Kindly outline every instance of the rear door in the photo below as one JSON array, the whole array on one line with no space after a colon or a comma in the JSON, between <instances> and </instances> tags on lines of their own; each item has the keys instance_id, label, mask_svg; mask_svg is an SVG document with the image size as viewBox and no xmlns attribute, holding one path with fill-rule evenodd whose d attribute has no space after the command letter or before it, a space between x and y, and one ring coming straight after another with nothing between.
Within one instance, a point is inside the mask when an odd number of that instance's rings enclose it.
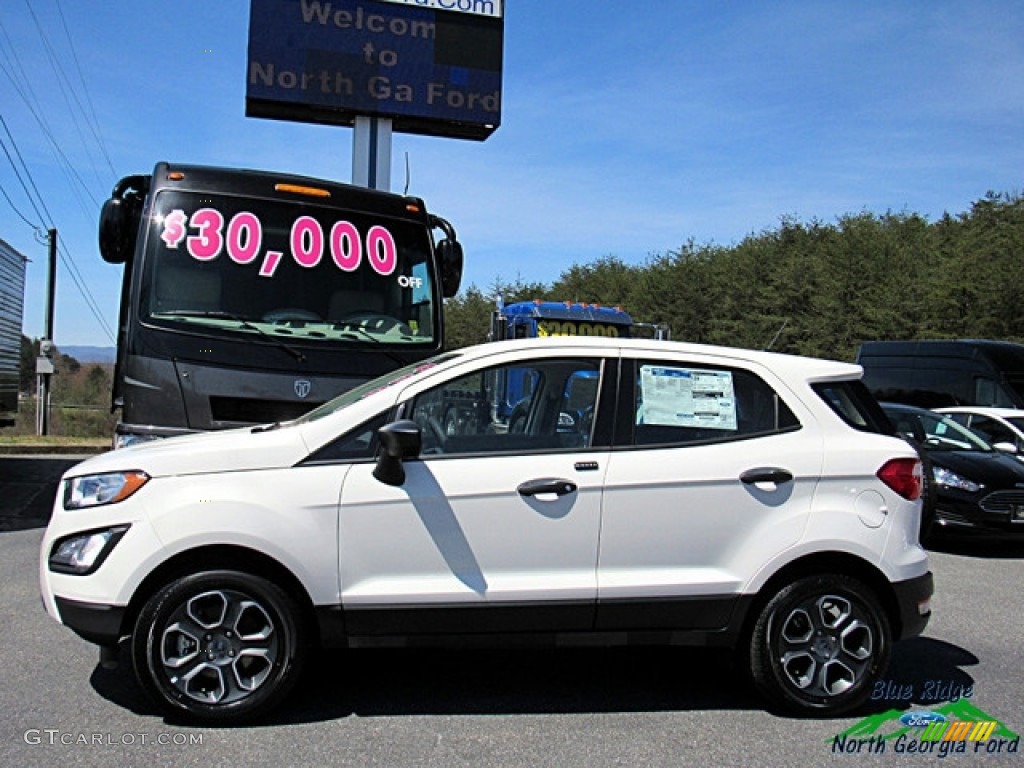
<instances>
[{"instance_id":1,"label":"rear door","mask_svg":"<svg viewBox=\"0 0 1024 768\"><path fill-rule=\"evenodd\" d=\"M624 359L615 443L607 471L598 567L599 627L605 629L717 628L726 624L743 584L771 557L796 543L804 530L814 490L821 471L821 437L812 418L768 372L734 363L653 353Z\"/></svg>"}]
</instances>

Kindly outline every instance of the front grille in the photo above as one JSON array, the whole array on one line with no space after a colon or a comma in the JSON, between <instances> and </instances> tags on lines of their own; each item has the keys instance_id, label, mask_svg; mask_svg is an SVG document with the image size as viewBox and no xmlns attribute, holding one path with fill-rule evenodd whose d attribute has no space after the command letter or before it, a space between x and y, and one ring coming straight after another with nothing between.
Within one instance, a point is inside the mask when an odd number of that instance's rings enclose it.
<instances>
[{"instance_id":1,"label":"front grille","mask_svg":"<svg viewBox=\"0 0 1024 768\"><path fill-rule=\"evenodd\" d=\"M301 402L266 400L212 396L210 400L211 416L214 421L223 422L234 422L258 424L291 420L300 416L318 406L319 402L302 401Z\"/></svg>"},{"instance_id":2,"label":"front grille","mask_svg":"<svg viewBox=\"0 0 1024 768\"><path fill-rule=\"evenodd\" d=\"M1017 508L1024 507L1024 490L1006 490L1004 491L996 491L984 497L979 503L980 507L986 512L994 514L1007 515Z\"/></svg>"}]
</instances>

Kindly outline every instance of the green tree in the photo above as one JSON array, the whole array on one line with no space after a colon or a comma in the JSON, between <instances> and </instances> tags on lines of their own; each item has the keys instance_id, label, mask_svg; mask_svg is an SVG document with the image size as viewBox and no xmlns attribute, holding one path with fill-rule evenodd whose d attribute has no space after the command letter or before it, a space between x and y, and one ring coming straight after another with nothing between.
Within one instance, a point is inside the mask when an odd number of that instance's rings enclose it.
<instances>
[{"instance_id":1,"label":"green tree","mask_svg":"<svg viewBox=\"0 0 1024 768\"><path fill-rule=\"evenodd\" d=\"M494 297L500 291L508 302L535 297L623 305L637 320L669 323L673 338L852 360L860 343L870 339L979 337L1024 340L1024 314L1018 306L1024 291L1024 197L990 193L959 215L946 214L934 223L911 211L845 214L830 223L783 217L776 228L752 234L730 247L687 242L677 250L651 256L645 264L634 266L610 255L568 267L548 290L539 284L496 284L486 296L475 287L448 303L452 347L483 340Z\"/></svg>"}]
</instances>

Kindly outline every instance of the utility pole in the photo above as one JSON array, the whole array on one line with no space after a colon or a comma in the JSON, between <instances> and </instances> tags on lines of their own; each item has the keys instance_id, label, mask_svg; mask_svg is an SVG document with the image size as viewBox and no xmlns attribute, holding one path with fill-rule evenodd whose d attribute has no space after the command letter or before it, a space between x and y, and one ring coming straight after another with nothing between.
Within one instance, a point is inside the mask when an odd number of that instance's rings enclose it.
<instances>
[{"instance_id":1,"label":"utility pole","mask_svg":"<svg viewBox=\"0 0 1024 768\"><path fill-rule=\"evenodd\" d=\"M55 372L53 357L55 347L53 342L57 259L57 229L49 229L48 234L49 251L48 266L48 273L44 338L40 340L39 353L37 360L37 435L47 435L49 431L50 387L50 378Z\"/></svg>"}]
</instances>

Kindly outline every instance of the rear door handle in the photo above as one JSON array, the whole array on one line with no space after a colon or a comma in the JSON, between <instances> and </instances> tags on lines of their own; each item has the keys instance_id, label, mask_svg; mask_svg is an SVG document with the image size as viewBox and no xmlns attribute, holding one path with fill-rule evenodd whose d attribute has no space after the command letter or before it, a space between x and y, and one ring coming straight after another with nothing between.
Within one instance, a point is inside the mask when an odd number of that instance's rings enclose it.
<instances>
[{"instance_id":1,"label":"rear door handle","mask_svg":"<svg viewBox=\"0 0 1024 768\"><path fill-rule=\"evenodd\" d=\"M791 481L793 477L792 473L784 469L776 467L762 467L746 470L740 476L740 480L746 484L771 483L778 485L787 482Z\"/></svg>"},{"instance_id":2,"label":"rear door handle","mask_svg":"<svg viewBox=\"0 0 1024 768\"><path fill-rule=\"evenodd\" d=\"M542 478L524 482L517 487L517 492L522 496L527 497L531 497L543 494L553 494L557 496L563 496L577 491L577 485L569 480L556 478Z\"/></svg>"}]
</instances>

